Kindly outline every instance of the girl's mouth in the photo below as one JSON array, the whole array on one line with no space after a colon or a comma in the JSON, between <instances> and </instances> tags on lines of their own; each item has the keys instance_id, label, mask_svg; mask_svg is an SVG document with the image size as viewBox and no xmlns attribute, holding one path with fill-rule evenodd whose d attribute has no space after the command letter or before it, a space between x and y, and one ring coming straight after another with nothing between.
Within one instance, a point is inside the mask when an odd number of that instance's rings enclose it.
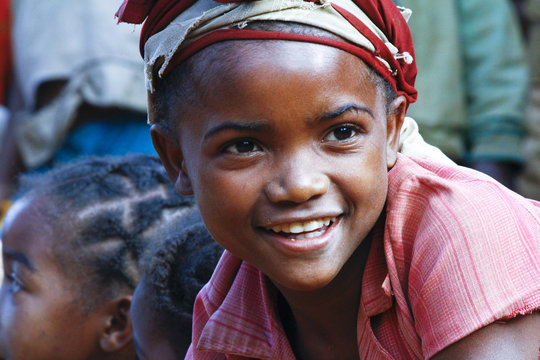
<instances>
[{"instance_id":1,"label":"girl's mouth","mask_svg":"<svg viewBox=\"0 0 540 360\"><path fill-rule=\"evenodd\" d=\"M314 219L303 222L296 222L288 224L277 225L270 228L266 228L266 230L274 233L282 237L288 238L293 242L298 239L315 238L324 234L336 221L337 217L323 217L325 218Z\"/></svg>"}]
</instances>

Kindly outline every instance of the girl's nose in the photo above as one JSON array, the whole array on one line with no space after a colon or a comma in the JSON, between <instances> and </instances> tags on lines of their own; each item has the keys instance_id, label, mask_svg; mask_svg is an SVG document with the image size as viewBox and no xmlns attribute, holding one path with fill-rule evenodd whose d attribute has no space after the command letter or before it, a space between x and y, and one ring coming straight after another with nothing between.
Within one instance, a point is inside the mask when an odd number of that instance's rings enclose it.
<instances>
[{"instance_id":1,"label":"girl's nose","mask_svg":"<svg viewBox=\"0 0 540 360\"><path fill-rule=\"evenodd\" d=\"M266 193L269 200L276 203L285 202L301 203L326 193L329 188L329 179L324 172L319 169L308 162L296 161L284 166L276 172L274 172L274 178L266 185Z\"/></svg>"}]
</instances>

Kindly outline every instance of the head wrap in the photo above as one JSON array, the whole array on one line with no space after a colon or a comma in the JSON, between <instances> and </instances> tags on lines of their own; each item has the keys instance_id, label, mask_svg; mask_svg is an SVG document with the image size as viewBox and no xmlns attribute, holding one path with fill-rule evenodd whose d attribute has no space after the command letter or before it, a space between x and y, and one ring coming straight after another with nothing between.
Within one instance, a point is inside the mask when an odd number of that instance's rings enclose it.
<instances>
[{"instance_id":1,"label":"head wrap","mask_svg":"<svg viewBox=\"0 0 540 360\"><path fill-rule=\"evenodd\" d=\"M344 50L359 57L390 82L399 95L404 95L410 103L415 102L417 94L414 83L417 72L411 35L406 23L410 14L410 10L396 7L391 0L250 0L125 0L116 14L120 22L139 23L145 22L141 34L140 46L146 66L147 89L152 92L154 88L154 76L162 77L169 70L196 52L212 44L220 41L240 39L270 39L289 40L323 44ZM338 40L317 36L291 33L245 29L248 22L265 20L283 21L299 23L323 29L343 39Z\"/></svg>"}]
</instances>

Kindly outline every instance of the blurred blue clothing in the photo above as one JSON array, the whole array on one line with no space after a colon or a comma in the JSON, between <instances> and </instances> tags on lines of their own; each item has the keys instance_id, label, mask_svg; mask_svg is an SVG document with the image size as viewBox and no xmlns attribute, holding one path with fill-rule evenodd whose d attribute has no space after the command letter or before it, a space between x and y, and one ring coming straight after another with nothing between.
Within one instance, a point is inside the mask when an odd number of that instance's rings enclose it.
<instances>
[{"instance_id":1,"label":"blurred blue clothing","mask_svg":"<svg viewBox=\"0 0 540 360\"><path fill-rule=\"evenodd\" d=\"M127 119L120 122L102 121L97 120L83 125L68 135L63 145L57 152L53 161L56 162L68 162L78 157L90 155L102 156L105 155L123 155L131 153L142 153L150 155L157 155L153 146L148 125L144 121L130 120Z\"/></svg>"}]
</instances>

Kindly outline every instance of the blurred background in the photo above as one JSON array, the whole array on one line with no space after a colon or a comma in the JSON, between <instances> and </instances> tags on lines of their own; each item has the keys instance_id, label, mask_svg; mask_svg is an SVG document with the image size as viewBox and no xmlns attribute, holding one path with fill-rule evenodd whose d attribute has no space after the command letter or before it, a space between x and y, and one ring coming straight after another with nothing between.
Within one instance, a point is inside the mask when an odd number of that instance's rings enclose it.
<instances>
[{"instance_id":1,"label":"blurred background","mask_svg":"<svg viewBox=\"0 0 540 360\"><path fill-rule=\"evenodd\" d=\"M43 171L58 162L67 162L84 155L96 154L154 153L146 121L146 93L138 42L139 29L127 24L117 24L114 15L122 0L0 0L0 216L6 211L17 188L17 179L20 174L36 171ZM411 106L409 115L416 119L426 141L438 147L459 164L482 171L525 196L540 200L540 0L394 0L397 5L412 8L413 15L409 23L413 36L419 73L417 81L419 101Z\"/></svg>"},{"instance_id":2,"label":"blurred background","mask_svg":"<svg viewBox=\"0 0 540 360\"><path fill-rule=\"evenodd\" d=\"M58 162L68 162L85 155L120 155L130 153L155 154L146 122L146 94L143 72L143 65L138 46L139 32L133 25L117 24L114 15L122 0L50 0L46 1L28 0L0 0L0 103L2 107L0 125L0 199L4 212L17 188L17 177L22 173L44 171Z\"/></svg>"}]
</instances>

